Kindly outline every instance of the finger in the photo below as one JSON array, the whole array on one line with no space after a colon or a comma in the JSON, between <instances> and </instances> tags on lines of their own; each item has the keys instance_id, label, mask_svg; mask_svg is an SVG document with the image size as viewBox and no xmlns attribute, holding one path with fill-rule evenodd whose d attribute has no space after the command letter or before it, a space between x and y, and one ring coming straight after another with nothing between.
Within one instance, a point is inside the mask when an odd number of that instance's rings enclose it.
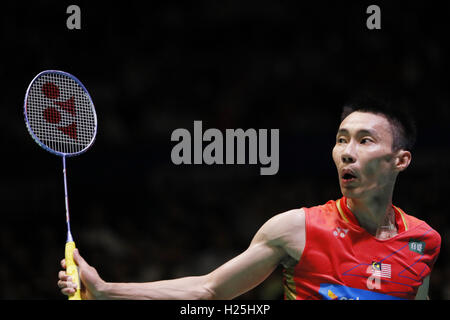
<instances>
[{"instance_id":1,"label":"finger","mask_svg":"<svg viewBox=\"0 0 450 320\"><path fill-rule=\"evenodd\" d=\"M63 281L71 281L71 277L69 275L68 276L64 270L60 270L58 274L58 278Z\"/></svg>"},{"instance_id":2,"label":"finger","mask_svg":"<svg viewBox=\"0 0 450 320\"><path fill-rule=\"evenodd\" d=\"M74 249L73 254L74 260L77 265L82 268L88 266L89 266L85 260L83 259L79 253L79 251L76 247L76 249Z\"/></svg>"},{"instance_id":3,"label":"finger","mask_svg":"<svg viewBox=\"0 0 450 320\"><path fill-rule=\"evenodd\" d=\"M76 288L76 284L71 281L72 280L67 281L59 280L57 283L58 287L62 289L67 288Z\"/></svg>"},{"instance_id":4,"label":"finger","mask_svg":"<svg viewBox=\"0 0 450 320\"><path fill-rule=\"evenodd\" d=\"M65 259L62 259L61 262L61 267L64 269L66 269L66 266Z\"/></svg>"},{"instance_id":5,"label":"finger","mask_svg":"<svg viewBox=\"0 0 450 320\"><path fill-rule=\"evenodd\" d=\"M65 295L69 296L74 294L75 293L75 289L73 288L63 288L65 289L61 289L61 292Z\"/></svg>"}]
</instances>

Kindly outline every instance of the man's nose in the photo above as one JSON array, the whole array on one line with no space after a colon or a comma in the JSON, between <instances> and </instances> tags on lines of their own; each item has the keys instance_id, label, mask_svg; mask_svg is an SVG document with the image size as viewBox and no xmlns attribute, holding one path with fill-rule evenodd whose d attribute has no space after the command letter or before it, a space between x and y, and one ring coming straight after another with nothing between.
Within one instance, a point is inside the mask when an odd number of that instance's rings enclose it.
<instances>
[{"instance_id":1,"label":"man's nose","mask_svg":"<svg viewBox=\"0 0 450 320\"><path fill-rule=\"evenodd\" d=\"M341 156L342 162L347 163L354 163L356 160L355 150L354 145L353 143L348 143Z\"/></svg>"}]
</instances>

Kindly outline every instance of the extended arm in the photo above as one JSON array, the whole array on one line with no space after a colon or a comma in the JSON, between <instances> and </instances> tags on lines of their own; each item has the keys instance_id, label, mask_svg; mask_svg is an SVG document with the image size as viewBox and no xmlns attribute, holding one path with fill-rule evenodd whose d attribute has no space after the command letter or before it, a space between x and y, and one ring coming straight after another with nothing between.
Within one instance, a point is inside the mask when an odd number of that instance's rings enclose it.
<instances>
[{"instance_id":1,"label":"extended arm","mask_svg":"<svg viewBox=\"0 0 450 320\"><path fill-rule=\"evenodd\" d=\"M203 276L189 277L145 283L111 283L106 285L103 293L105 298L112 299L222 299L231 299L253 288L265 279L277 266L284 254L281 248L254 242L248 249L238 256L229 261L212 272Z\"/></svg>"},{"instance_id":2,"label":"extended arm","mask_svg":"<svg viewBox=\"0 0 450 320\"><path fill-rule=\"evenodd\" d=\"M250 290L267 278L282 261L299 259L304 245L304 215L302 210L293 210L275 216L266 222L257 232L247 250L208 274L201 276L197 276L143 283L111 283L105 282L99 277L94 268L90 267L76 252L74 258L80 269L80 276L83 283L91 292L88 297L104 299L232 299ZM65 272L61 270L59 284L64 294L72 294L71 282L65 278Z\"/></svg>"}]
</instances>

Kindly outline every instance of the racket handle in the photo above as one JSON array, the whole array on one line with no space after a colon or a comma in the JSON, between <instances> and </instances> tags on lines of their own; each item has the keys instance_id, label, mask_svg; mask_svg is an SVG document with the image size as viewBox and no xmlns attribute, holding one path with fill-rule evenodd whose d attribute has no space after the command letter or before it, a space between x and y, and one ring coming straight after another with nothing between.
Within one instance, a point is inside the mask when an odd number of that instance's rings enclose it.
<instances>
[{"instance_id":1,"label":"racket handle","mask_svg":"<svg viewBox=\"0 0 450 320\"><path fill-rule=\"evenodd\" d=\"M77 286L76 292L67 299L72 300L82 300L81 298L80 287L80 280L78 271L78 267L75 263L73 257L73 252L76 247L74 241L68 241L70 242L66 242L65 249L66 274L72 277L72 280Z\"/></svg>"}]
</instances>

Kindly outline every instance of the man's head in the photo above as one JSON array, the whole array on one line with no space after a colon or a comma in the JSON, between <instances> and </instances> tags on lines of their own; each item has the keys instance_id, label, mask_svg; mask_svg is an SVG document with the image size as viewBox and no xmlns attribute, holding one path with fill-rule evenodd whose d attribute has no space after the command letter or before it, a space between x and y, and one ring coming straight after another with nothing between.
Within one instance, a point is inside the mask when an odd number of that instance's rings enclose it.
<instances>
[{"instance_id":1,"label":"man's head","mask_svg":"<svg viewBox=\"0 0 450 320\"><path fill-rule=\"evenodd\" d=\"M333 157L338 171L341 190L344 196L351 198L371 197L387 193L392 193L396 178L399 173L407 168L411 160L411 150L414 144L416 132L414 124L407 116L393 109L387 104L372 100L366 100L361 102L348 104L344 107L333 153Z\"/></svg>"}]
</instances>

